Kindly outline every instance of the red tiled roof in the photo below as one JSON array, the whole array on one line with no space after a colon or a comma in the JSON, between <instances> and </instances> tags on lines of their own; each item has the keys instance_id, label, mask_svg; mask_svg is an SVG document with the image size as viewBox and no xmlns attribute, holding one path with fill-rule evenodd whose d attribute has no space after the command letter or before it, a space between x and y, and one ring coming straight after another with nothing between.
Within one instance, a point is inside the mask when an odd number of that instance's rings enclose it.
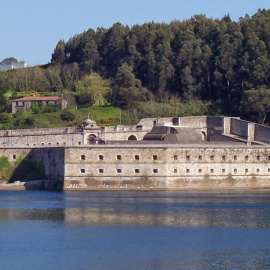
<instances>
[{"instance_id":1,"label":"red tiled roof","mask_svg":"<svg viewBox=\"0 0 270 270\"><path fill-rule=\"evenodd\" d=\"M32 96L27 96L29 97L25 97L13 100L14 101L57 101L61 100L61 98L56 96L48 96L44 97Z\"/></svg>"}]
</instances>

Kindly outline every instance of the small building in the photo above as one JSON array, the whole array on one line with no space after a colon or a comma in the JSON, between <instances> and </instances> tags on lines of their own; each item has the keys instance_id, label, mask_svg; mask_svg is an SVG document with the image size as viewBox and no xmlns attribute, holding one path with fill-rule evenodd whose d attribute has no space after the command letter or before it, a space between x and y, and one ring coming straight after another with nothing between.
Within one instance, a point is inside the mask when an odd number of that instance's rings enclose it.
<instances>
[{"instance_id":1,"label":"small building","mask_svg":"<svg viewBox=\"0 0 270 270\"><path fill-rule=\"evenodd\" d=\"M14 69L26 68L27 66L27 64L23 61L18 63L4 64L0 64L0 71L6 71Z\"/></svg>"},{"instance_id":2,"label":"small building","mask_svg":"<svg viewBox=\"0 0 270 270\"><path fill-rule=\"evenodd\" d=\"M66 108L67 108L67 101L61 97L53 96L39 97L41 96L29 96L27 97L20 98L18 99L12 100L12 113L16 113L19 110L26 112L32 111L33 106L33 102L34 103L38 105L40 104L44 107L51 105L59 108L62 110Z\"/></svg>"}]
</instances>

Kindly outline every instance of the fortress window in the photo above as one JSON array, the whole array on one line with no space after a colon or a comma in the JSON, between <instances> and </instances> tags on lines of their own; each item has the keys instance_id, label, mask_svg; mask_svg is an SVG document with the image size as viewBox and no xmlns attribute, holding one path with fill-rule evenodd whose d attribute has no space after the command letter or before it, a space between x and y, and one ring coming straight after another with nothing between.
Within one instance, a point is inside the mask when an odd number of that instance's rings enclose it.
<instances>
[{"instance_id":1,"label":"fortress window","mask_svg":"<svg viewBox=\"0 0 270 270\"><path fill-rule=\"evenodd\" d=\"M214 156L212 154L210 157L211 160L214 160Z\"/></svg>"},{"instance_id":2,"label":"fortress window","mask_svg":"<svg viewBox=\"0 0 270 270\"><path fill-rule=\"evenodd\" d=\"M226 157L224 154L222 157L223 162L224 160L225 162Z\"/></svg>"},{"instance_id":3,"label":"fortress window","mask_svg":"<svg viewBox=\"0 0 270 270\"><path fill-rule=\"evenodd\" d=\"M16 155L14 153L12 157L14 158L12 159L16 159Z\"/></svg>"},{"instance_id":4,"label":"fortress window","mask_svg":"<svg viewBox=\"0 0 270 270\"><path fill-rule=\"evenodd\" d=\"M211 168L210 173L214 173L214 169L212 169Z\"/></svg>"},{"instance_id":5,"label":"fortress window","mask_svg":"<svg viewBox=\"0 0 270 270\"><path fill-rule=\"evenodd\" d=\"M226 172L225 169L222 169L222 173L225 173Z\"/></svg>"},{"instance_id":6,"label":"fortress window","mask_svg":"<svg viewBox=\"0 0 270 270\"><path fill-rule=\"evenodd\" d=\"M102 173L100 174L104 173L104 170L103 169L99 169L99 173Z\"/></svg>"},{"instance_id":7,"label":"fortress window","mask_svg":"<svg viewBox=\"0 0 270 270\"><path fill-rule=\"evenodd\" d=\"M117 155L117 160L121 160L122 159L121 155Z\"/></svg>"},{"instance_id":8,"label":"fortress window","mask_svg":"<svg viewBox=\"0 0 270 270\"><path fill-rule=\"evenodd\" d=\"M158 159L157 155L153 155L153 160L157 160Z\"/></svg>"},{"instance_id":9,"label":"fortress window","mask_svg":"<svg viewBox=\"0 0 270 270\"><path fill-rule=\"evenodd\" d=\"M117 173L121 174L122 173L122 169L117 169Z\"/></svg>"},{"instance_id":10,"label":"fortress window","mask_svg":"<svg viewBox=\"0 0 270 270\"><path fill-rule=\"evenodd\" d=\"M245 169L245 173L248 173L250 171L247 169Z\"/></svg>"},{"instance_id":11,"label":"fortress window","mask_svg":"<svg viewBox=\"0 0 270 270\"><path fill-rule=\"evenodd\" d=\"M260 160L260 156L259 155L256 157L258 162Z\"/></svg>"},{"instance_id":12,"label":"fortress window","mask_svg":"<svg viewBox=\"0 0 270 270\"><path fill-rule=\"evenodd\" d=\"M104 158L104 156L103 155L99 155L99 160L103 160Z\"/></svg>"},{"instance_id":13,"label":"fortress window","mask_svg":"<svg viewBox=\"0 0 270 270\"><path fill-rule=\"evenodd\" d=\"M202 156L200 154L198 157L199 160L202 160Z\"/></svg>"},{"instance_id":14,"label":"fortress window","mask_svg":"<svg viewBox=\"0 0 270 270\"><path fill-rule=\"evenodd\" d=\"M85 155L81 155L81 160L85 160L86 159Z\"/></svg>"},{"instance_id":15,"label":"fortress window","mask_svg":"<svg viewBox=\"0 0 270 270\"><path fill-rule=\"evenodd\" d=\"M245 159L246 162L249 158L246 154Z\"/></svg>"},{"instance_id":16,"label":"fortress window","mask_svg":"<svg viewBox=\"0 0 270 270\"><path fill-rule=\"evenodd\" d=\"M174 169L174 173L177 173L179 171L176 169Z\"/></svg>"},{"instance_id":17,"label":"fortress window","mask_svg":"<svg viewBox=\"0 0 270 270\"><path fill-rule=\"evenodd\" d=\"M190 161L188 160L190 160L190 156L188 154L186 157L186 160Z\"/></svg>"},{"instance_id":18,"label":"fortress window","mask_svg":"<svg viewBox=\"0 0 270 270\"><path fill-rule=\"evenodd\" d=\"M259 173L260 171L260 169L257 169L256 172Z\"/></svg>"},{"instance_id":19,"label":"fortress window","mask_svg":"<svg viewBox=\"0 0 270 270\"><path fill-rule=\"evenodd\" d=\"M81 169L81 173L85 173L85 169Z\"/></svg>"},{"instance_id":20,"label":"fortress window","mask_svg":"<svg viewBox=\"0 0 270 270\"><path fill-rule=\"evenodd\" d=\"M139 155L135 155L135 160L139 160L140 159Z\"/></svg>"},{"instance_id":21,"label":"fortress window","mask_svg":"<svg viewBox=\"0 0 270 270\"><path fill-rule=\"evenodd\" d=\"M202 173L202 169L199 169L198 172L201 173Z\"/></svg>"},{"instance_id":22,"label":"fortress window","mask_svg":"<svg viewBox=\"0 0 270 270\"><path fill-rule=\"evenodd\" d=\"M237 160L237 156L235 154L234 159L235 160Z\"/></svg>"},{"instance_id":23,"label":"fortress window","mask_svg":"<svg viewBox=\"0 0 270 270\"><path fill-rule=\"evenodd\" d=\"M177 160L178 159L177 155L174 155L174 160Z\"/></svg>"},{"instance_id":24,"label":"fortress window","mask_svg":"<svg viewBox=\"0 0 270 270\"><path fill-rule=\"evenodd\" d=\"M135 169L135 173L140 173L140 170L139 169Z\"/></svg>"},{"instance_id":25,"label":"fortress window","mask_svg":"<svg viewBox=\"0 0 270 270\"><path fill-rule=\"evenodd\" d=\"M234 169L234 173L237 173L237 169Z\"/></svg>"},{"instance_id":26,"label":"fortress window","mask_svg":"<svg viewBox=\"0 0 270 270\"><path fill-rule=\"evenodd\" d=\"M186 173L190 173L190 169L186 169Z\"/></svg>"},{"instance_id":27,"label":"fortress window","mask_svg":"<svg viewBox=\"0 0 270 270\"><path fill-rule=\"evenodd\" d=\"M153 169L153 173L157 174L158 173L158 169Z\"/></svg>"}]
</instances>

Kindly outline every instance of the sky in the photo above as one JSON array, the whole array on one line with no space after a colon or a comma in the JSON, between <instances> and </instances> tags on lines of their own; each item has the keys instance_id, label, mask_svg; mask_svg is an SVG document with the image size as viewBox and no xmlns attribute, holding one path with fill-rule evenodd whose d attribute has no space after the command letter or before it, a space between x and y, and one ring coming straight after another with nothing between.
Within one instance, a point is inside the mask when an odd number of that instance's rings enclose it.
<instances>
[{"instance_id":1,"label":"sky","mask_svg":"<svg viewBox=\"0 0 270 270\"><path fill-rule=\"evenodd\" d=\"M66 40L91 28L95 30L99 27L110 28L116 21L129 26L137 24L142 24L148 22L160 22L169 23L174 20L183 20L188 19L197 14L204 14L210 18L221 18L225 15L229 14L232 20L236 21L247 14L251 16L255 14L258 9L270 9L270 0L7 0L0 0L0 32L1 36L0 49L0 61L8 57L14 57L19 61L25 61L28 66L32 66L49 63L56 44L61 39Z\"/></svg>"}]
</instances>

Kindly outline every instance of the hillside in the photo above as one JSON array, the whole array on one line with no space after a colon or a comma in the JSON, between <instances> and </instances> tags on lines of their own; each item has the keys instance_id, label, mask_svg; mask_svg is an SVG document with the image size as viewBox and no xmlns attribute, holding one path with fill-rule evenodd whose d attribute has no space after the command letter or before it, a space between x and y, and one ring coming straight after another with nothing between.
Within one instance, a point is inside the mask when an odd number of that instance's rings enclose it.
<instances>
[{"instance_id":1,"label":"hillside","mask_svg":"<svg viewBox=\"0 0 270 270\"><path fill-rule=\"evenodd\" d=\"M259 10L254 16L246 15L235 22L227 15L220 19L214 19L201 15L196 15L188 20L182 21L174 21L169 24L152 22L130 27L117 23L108 29L100 28L96 30L90 29L69 39L68 41L60 40L55 47L50 65L5 72L0 72L0 108L2 112L8 111L10 99L33 92L46 93L67 93L76 97L76 106L83 107L112 105L122 109L133 119L154 114L153 108L161 107L155 112L163 116L175 114L183 115L190 114L211 114L236 115L248 120L269 124L270 120L269 114L270 102L269 96L270 82L270 10Z\"/></svg>"}]
</instances>

